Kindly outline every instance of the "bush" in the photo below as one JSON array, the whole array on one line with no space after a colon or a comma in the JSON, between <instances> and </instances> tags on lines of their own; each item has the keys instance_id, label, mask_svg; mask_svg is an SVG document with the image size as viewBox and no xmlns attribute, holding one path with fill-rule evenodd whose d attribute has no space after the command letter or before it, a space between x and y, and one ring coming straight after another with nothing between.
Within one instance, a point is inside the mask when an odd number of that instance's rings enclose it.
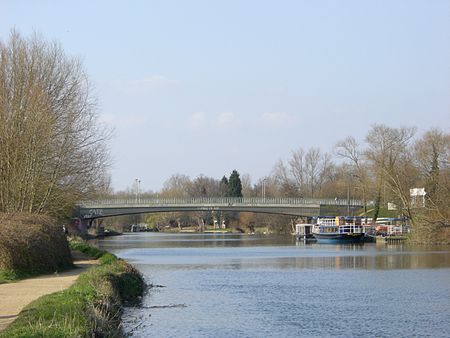
<instances>
[{"instance_id":1,"label":"bush","mask_svg":"<svg viewBox=\"0 0 450 338\"><path fill-rule=\"evenodd\" d=\"M422 219L419 219L416 225L412 227L410 238L410 244L427 244L442 245L446 245L450 244L450 227L439 224L428 223Z\"/></svg>"},{"instance_id":2,"label":"bush","mask_svg":"<svg viewBox=\"0 0 450 338\"><path fill-rule=\"evenodd\" d=\"M54 220L46 216L33 214L0 214L0 270L5 274L22 276L59 271L69 268L73 266L72 258L66 237L61 227L55 224Z\"/></svg>"}]
</instances>

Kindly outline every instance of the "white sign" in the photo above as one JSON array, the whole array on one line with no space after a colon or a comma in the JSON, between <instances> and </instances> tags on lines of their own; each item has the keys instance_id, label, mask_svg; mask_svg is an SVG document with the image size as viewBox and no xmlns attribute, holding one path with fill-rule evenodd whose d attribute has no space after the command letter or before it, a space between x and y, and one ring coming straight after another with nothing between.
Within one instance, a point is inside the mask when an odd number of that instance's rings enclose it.
<instances>
[{"instance_id":1,"label":"white sign","mask_svg":"<svg viewBox=\"0 0 450 338\"><path fill-rule=\"evenodd\" d=\"M397 208L396 204L392 203L389 202L388 205L388 210L397 210Z\"/></svg>"},{"instance_id":2,"label":"white sign","mask_svg":"<svg viewBox=\"0 0 450 338\"><path fill-rule=\"evenodd\" d=\"M410 196L424 196L426 195L425 188L412 188L414 189L410 189Z\"/></svg>"},{"instance_id":3,"label":"white sign","mask_svg":"<svg viewBox=\"0 0 450 338\"><path fill-rule=\"evenodd\" d=\"M425 194L426 196L425 188L412 188L414 189L410 189L410 195L412 199L411 201L411 205L415 207L425 207Z\"/></svg>"}]
</instances>

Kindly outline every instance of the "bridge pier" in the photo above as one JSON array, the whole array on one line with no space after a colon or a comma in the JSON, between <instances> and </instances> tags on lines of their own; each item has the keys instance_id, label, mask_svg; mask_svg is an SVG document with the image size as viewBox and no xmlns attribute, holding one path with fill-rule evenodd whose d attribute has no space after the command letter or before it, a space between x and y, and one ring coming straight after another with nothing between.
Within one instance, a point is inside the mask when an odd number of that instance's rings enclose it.
<instances>
[{"instance_id":1,"label":"bridge pier","mask_svg":"<svg viewBox=\"0 0 450 338\"><path fill-rule=\"evenodd\" d=\"M81 237L86 237L88 230L90 221L89 219L75 218L74 218L69 226L69 233L77 235Z\"/></svg>"},{"instance_id":2,"label":"bridge pier","mask_svg":"<svg viewBox=\"0 0 450 338\"><path fill-rule=\"evenodd\" d=\"M97 236L103 236L104 232L103 219L92 219L90 218L86 219L78 218L74 218L69 228L69 232L73 234L77 235L83 238L87 237L88 235Z\"/></svg>"},{"instance_id":3,"label":"bridge pier","mask_svg":"<svg viewBox=\"0 0 450 338\"><path fill-rule=\"evenodd\" d=\"M104 236L104 231L103 220L101 219L91 219L89 223L90 223L88 231L89 234L93 236Z\"/></svg>"}]
</instances>

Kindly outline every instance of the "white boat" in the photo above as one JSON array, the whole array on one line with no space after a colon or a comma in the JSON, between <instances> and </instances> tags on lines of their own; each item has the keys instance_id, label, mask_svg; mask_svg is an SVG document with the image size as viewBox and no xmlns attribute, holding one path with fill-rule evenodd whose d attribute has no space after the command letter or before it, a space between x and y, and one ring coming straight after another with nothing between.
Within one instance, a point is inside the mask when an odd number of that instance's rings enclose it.
<instances>
[{"instance_id":1,"label":"white boat","mask_svg":"<svg viewBox=\"0 0 450 338\"><path fill-rule=\"evenodd\" d=\"M364 228L361 223L361 218L353 217L335 216L337 217L319 217L316 224L313 229L313 234L319 243L358 243L363 241L365 235Z\"/></svg>"}]
</instances>

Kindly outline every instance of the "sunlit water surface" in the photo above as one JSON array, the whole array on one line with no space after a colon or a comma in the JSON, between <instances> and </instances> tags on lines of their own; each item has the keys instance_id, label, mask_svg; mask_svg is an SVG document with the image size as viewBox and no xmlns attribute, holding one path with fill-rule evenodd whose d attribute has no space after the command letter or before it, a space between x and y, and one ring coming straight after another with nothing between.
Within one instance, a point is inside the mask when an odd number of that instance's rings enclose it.
<instances>
[{"instance_id":1,"label":"sunlit water surface","mask_svg":"<svg viewBox=\"0 0 450 338\"><path fill-rule=\"evenodd\" d=\"M125 331L134 337L349 337L355 336L372 337L450 337L450 247L409 247L368 244L358 245L326 245L297 243L292 236L271 236L216 234L166 234L138 233L100 240L99 246L112 252L134 264L144 275L148 282L157 286L150 289L141 307L127 308L124 314Z\"/></svg>"}]
</instances>

